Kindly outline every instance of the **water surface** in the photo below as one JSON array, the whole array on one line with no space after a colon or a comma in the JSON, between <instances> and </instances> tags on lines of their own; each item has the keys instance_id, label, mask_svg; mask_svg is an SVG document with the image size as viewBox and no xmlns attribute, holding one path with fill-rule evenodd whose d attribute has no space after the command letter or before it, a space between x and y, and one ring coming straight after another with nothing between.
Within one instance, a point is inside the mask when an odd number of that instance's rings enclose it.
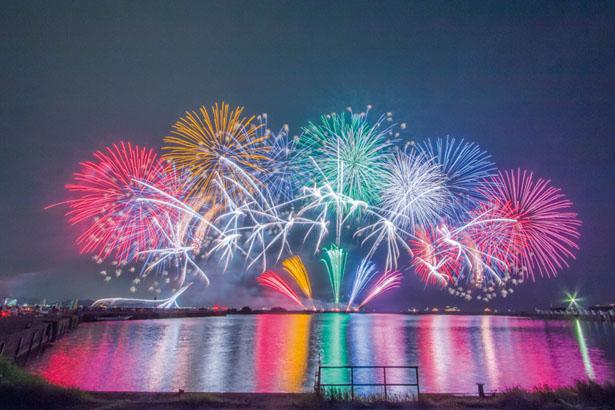
<instances>
[{"instance_id":1,"label":"water surface","mask_svg":"<svg viewBox=\"0 0 615 410\"><path fill-rule=\"evenodd\" d=\"M517 317L373 314L271 314L139 321L85 323L28 364L30 370L57 384L101 391L176 391L179 387L189 391L237 392L296 392L312 390L319 361L324 365L419 365L421 391L475 393L477 382L484 383L488 391L517 386L529 388L542 385L560 386L587 379L602 381L615 379L615 329L612 324L571 321L547 321ZM387 375L388 382L406 383L415 376L404 369ZM331 371L322 377L326 383L347 382L348 375ZM382 380L382 375L367 371L354 377L362 382Z\"/></svg>"}]
</instances>

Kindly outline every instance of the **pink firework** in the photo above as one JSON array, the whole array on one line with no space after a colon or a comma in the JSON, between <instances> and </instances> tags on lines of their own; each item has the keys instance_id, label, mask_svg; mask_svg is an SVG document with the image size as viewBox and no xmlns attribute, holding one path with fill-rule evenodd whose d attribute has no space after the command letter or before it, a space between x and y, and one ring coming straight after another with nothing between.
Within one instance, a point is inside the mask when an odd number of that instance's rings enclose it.
<instances>
[{"instance_id":1,"label":"pink firework","mask_svg":"<svg viewBox=\"0 0 615 410\"><path fill-rule=\"evenodd\" d=\"M305 308L298 295L278 274L273 271L266 271L257 278L257 282L262 285L269 288L274 290L282 294L303 308Z\"/></svg>"},{"instance_id":2,"label":"pink firework","mask_svg":"<svg viewBox=\"0 0 615 410\"><path fill-rule=\"evenodd\" d=\"M184 186L177 172L156 154L154 150L124 142L119 143L95 152L93 161L82 162L80 171L74 174L72 183L66 185L67 190L76 196L67 201L70 209L67 213L70 223L81 225L85 228L76 241L82 253L91 253L100 258L114 257L119 261L127 261L145 250L157 247L162 239L159 234L159 229L154 225L155 220L169 220L169 215L177 216L178 211L163 193L173 197L180 196Z\"/></svg>"},{"instance_id":3,"label":"pink firework","mask_svg":"<svg viewBox=\"0 0 615 410\"><path fill-rule=\"evenodd\" d=\"M489 232L488 238L499 238L500 243L490 245L494 254L507 258L512 268L524 271L526 276L534 278L536 273L548 277L555 276L560 269L568 266L569 260L575 258L574 250L578 248L577 241L580 235L578 229L581 224L576 213L572 211L572 204L559 189L551 186L550 181L534 177L532 173L518 169L500 172L489 180L484 189L486 200L482 207L490 218L513 219L513 223L496 225L498 230ZM483 226L481 230L489 230L490 226ZM482 248L489 246L482 241ZM499 248L498 253L494 248Z\"/></svg>"},{"instance_id":4,"label":"pink firework","mask_svg":"<svg viewBox=\"0 0 615 410\"><path fill-rule=\"evenodd\" d=\"M402 274L398 272L386 272L378 278L374 284L370 289L367 295L364 299L359 306L359 308L363 307L364 305L368 303L374 298L382 294L400 286L401 282Z\"/></svg>"}]
</instances>

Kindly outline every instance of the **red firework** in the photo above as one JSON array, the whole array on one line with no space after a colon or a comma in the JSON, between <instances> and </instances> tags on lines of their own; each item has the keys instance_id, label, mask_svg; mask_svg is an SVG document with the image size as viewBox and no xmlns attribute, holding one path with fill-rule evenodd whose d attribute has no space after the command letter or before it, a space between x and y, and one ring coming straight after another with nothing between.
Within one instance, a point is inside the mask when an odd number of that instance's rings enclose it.
<instances>
[{"instance_id":1,"label":"red firework","mask_svg":"<svg viewBox=\"0 0 615 410\"><path fill-rule=\"evenodd\" d=\"M164 192L174 197L178 196L184 188L177 171L157 155L154 150L123 142L95 152L93 161L82 162L80 171L73 175L74 182L66 185L66 189L77 196L68 200L70 209L67 213L70 223L84 225L84 230L76 241L82 253L92 253L99 258L113 256L119 261L126 261L136 256L139 252L156 247L161 240L159 228L155 227L154 220L168 220L169 215L177 216L177 208L163 204L170 200L156 190Z\"/></svg>"},{"instance_id":2,"label":"red firework","mask_svg":"<svg viewBox=\"0 0 615 410\"><path fill-rule=\"evenodd\" d=\"M284 295L303 308L305 308L298 295L278 274L273 271L266 271L257 277L257 282L262 285L266 287L270 288Z\"/></svg>"},{"instance_id":3,"label":"red firework","mask_svg":"<svg viewBox=\"0 0 615 410\"><path fill-rule=\"evenodd\" d=\"M578 229L581 224L576 213L571 210L572 204L559 189L550 185L550 181L534 177L532 173L517 169L501 172L490 179L483 189L486 199L481 208L493 219L512 219L513 223L497 223L481 227L481 231L487 231L490 235L482 235L490 240L491 244L478 240L482 249L507 259L512 268L523 271L525 276L534 277L537 272L542 276L555 276L560 269L568 266L569 260L575 258L574 250L578 248L577 241L580 235ZM481 234L477 234L473 237L478 238Z\"/></svg>"},{"instance_id":4,"label":"red firework","mask_svg":"<svg viewBox=\"0 0 615 410\"><path fill-rule=\"evenodd\" d=\"M516 221L516 215L509 203L492 201L494 200L478 203L478 207L469 213L471 217L470 222L463 226L464 232L469 246L478 251L484 256L485 263L503 272L518 267L518 256L523 250L522 238L514 235Z\"/></svg>"},{"instance_id":5,"label":"red firework","mask_svg":"<svg viewBox=\"0 0 615 410\"><path fill-rule=\"evenodd\" d=\"M415 238L411 240L409 244L413 255L412 265L415 271L424 282L430 284L438 284L444 286L448 284L454 276L458 274L460 267L457 251L454 247L443 241L437 233L423 228L418 228L415 233Z\"/></svg>"}]
</instances>

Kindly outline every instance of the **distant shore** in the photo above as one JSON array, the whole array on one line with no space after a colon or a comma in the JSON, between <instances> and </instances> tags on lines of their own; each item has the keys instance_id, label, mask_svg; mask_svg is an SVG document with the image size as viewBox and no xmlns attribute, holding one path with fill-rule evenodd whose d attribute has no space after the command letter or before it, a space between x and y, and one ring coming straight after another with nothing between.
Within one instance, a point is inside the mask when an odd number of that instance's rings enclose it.
<instances>
[{"instance_id":1,"label":"distant shore","mask_svg":"<svg viewBox=\"0 0 615 410\"><path fill-rule=\"evenodd\" d=\"M532 318L546 320L572 320L577 319L586 321L615 322L615 314L613 309L602 311L588 311L582 312L571 310L556 309L540 310L536 312L516 311L458 311L436 310L421 311L417 310L411 311L384 311L376 312L336 310L287 310L282 308L260 309L229 309L219 310L186 308L172 309L113 308L113 309L95 311L86 309L82 314L82 322L113 320L133 320L215 316L238 315L285 314L323 314L334 313L358 315L371 314L393 314L414 316L431 315L472 316L502 316Z\"/></svg>"}]
</instances>

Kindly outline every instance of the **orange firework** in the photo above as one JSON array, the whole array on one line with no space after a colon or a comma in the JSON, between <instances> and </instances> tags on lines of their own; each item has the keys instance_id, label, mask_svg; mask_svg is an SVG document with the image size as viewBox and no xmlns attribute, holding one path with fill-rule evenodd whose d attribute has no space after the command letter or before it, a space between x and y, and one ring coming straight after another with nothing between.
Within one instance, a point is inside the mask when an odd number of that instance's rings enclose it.
<instances>
[{"instance_id":1,"label":"orange firework","mask_svg":"<svg viewBox=\"0 0 615 410\"><path fill-rule=\"evenodd\" d=\"M271 159L268 154L270 147L264 143L269 134L257 133L259 126L253 123L254 116L247 118L242 115L244 107L229 109L229 105L224 103L212 105L210 111L202 105L197 112L188 112L173 125L171 135L164 138L165 144L163 157L172 161L177 165L189 171L196 179L190 195L215 193L216 198L225 202L231 198L241 197L258 189L262 185L260 181Z\"/></svg>"}]
</instances>

